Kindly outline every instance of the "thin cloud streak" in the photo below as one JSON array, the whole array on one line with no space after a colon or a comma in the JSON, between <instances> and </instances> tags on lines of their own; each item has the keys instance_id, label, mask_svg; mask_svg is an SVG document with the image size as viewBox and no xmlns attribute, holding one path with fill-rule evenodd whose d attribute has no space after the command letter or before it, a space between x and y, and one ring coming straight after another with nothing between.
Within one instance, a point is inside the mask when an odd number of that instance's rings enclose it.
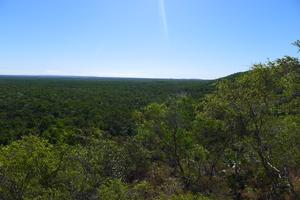
<instances>
[{"instance_id":1,"label":"thin cloud streak","mask_svg":"<svg viewBox=\"0 0 300 200\"><path fill-rule=\"evenodd\" d=\"M168 38L169 35L168 30L168 26L167 19L166 15L165 2L164 0L159 0L160 13L161 21L163 26L163 30L166 38Z\"/></svg>"}]
</instances>

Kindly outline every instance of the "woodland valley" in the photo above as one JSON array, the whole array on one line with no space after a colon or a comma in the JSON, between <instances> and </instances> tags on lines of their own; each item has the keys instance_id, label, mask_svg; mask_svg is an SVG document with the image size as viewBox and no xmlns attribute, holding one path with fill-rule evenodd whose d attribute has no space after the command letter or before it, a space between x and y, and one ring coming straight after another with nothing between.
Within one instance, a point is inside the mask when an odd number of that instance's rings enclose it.
<instances>
[{"instance_id":1,"label":"woodland valley","mask_svg":"<svg viewBox=\"0 0 300 200\"><path fill-rule=\"evenodd\" d=\"M256 200L300 200L300 63L298 58L286 56L275 60L255 65L248 71L215 80L147 79L125 78L14 76L0 76L0 200L153 200ZM300 48L300 40L294 44Z\"/></svg>"}]
</instances>

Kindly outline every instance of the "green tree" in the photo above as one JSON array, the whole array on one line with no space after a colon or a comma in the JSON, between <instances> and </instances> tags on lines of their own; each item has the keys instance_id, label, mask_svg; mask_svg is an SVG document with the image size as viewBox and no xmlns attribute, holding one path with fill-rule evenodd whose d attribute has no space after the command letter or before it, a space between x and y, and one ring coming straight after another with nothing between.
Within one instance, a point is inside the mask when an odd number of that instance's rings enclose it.
<instances>
[{"instance_id":1,"label":"green tree","mask_svg":"<svg viewBox=\"0 0 300 200\"><path fill-rule=\"evenodd\" d=\"M257 65L250 71L232 81L225 81L219 84L217 90L213 94L208 96L203 107L204 113L210 117L224 124L224 129L230 139L231 144L229 146L236 155L234 169L244 169L243 165L238 165L242 158L249 158L247 162L250 166L254 162L258 162L262 168L265 174L265 178L264 182L270 187L268 191L273 198L280 198L286 192L291 194L291 183L285 172L284 168L275 165L273 160L274 154L271 144L272 138L280 136L281 131L276 129L277 125L274 121L283 120L286 116L299 115L299 110L293 110L294 106L299 104L299 62L297 58L285 57L274 62L270 62L265 65L261 64ZM241 191L238 195L234 192L235 199L241 199ZM281 123L283 127L288 125Z\"/></svg>"},{"instance_id":2,"label":"green tree","mask_svg":"<svg viewBox=\"0 0 300 200\"><path fill-rule=\"evenodd\" d=\"M153 103L148 106L141 112L136 112L136 117L138 121L138 132L135 139L147 149L151 155L153 161L166 161L174 168L174 172L179 174L184 177L185 171L183 164L183 160L188 154L189 150L193 148L193 143L190 131L194 115L193 114L193 105L187 98L183 98L169 104L170 105Z\"/></svg>"},{"instance_id":3,"label":"green tree","mask_svg":"<svg viewBox=\"0 0 300 200\"><path fill-rule=\"evenodd\" d=\"M60 188L50 186L60 166L61 161L61 157L54 147L46 141L33 136L28 136L19 141L16 141L11 144L0 149L0 195L1 199L14 200L33 199L48 196L64 199Z\"/></svg>"}]
</instances>

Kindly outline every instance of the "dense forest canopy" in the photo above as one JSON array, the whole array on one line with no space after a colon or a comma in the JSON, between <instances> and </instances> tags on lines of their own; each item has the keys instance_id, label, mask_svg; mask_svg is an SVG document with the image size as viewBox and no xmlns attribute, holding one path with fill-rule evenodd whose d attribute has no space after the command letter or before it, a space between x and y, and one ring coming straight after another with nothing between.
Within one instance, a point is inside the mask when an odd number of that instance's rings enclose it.
<instances>
[{"instance_id":1,"label":"dense forest canopy","mask_svg":"<svg viewBox=\"0 0 300 200\"><path fill-rule=\"evenodd\" d=\"M148 199L164 200L255 199L300 199L300 63L298 58L287 57L266 63L254 65L250 71L215 81L183 80L112 79L82 78L0 77L0 182L0 199L10 200L77 199L131 200Z\"/></svg>"},{"instance_id":2,"label":"dense forest canopy","mask_svg":"<svg viewBox=\"0 0 300 200\"><path fill-rule=\"evenodd\" d=\"M0 124L1 130L0 139L0 143L6 144L25 135L33 134L41 136L50 137L52 133L60 135L65 130L71 132L81 129L97 128L107 132L112 135L133 135L135 131L135 123L132 117L132 111L140 109L152 102L164 102L182 96L190 96L197 99L212 90L214 81L188 80L132 79L105 78L55 77L26 77L2 76L0 79ZM59 139L54 136L54 140Z\"/></svg>"}]
</instances>

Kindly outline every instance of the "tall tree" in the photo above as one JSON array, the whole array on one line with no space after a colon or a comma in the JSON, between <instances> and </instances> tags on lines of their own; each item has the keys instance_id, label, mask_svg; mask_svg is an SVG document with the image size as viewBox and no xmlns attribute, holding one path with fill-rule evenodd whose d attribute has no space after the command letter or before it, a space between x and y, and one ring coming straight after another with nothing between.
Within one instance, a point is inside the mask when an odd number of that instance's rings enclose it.
<instances>
[{"instance_id":1,"label":"tall tree","mask_svg":"<svg viewBox=\"0 0 300 200\"><path fill-rule=\"evenodd\" d=\"M241 157L245 157L245 152L261 166L265 173L265 183L270 186L268 194L274 198L280 198L284 192L293 193L292 187L284 167L275 165L274 158L273 146L271 146L271 142L274 137L279 137L282 129L276 129L277 125L276 121L282 121L285 117L289 117L293 115L299 116L299 110L294 106L299 105L299 59L289 57L285 57L274 62L270 62L266 64L261 64L255 65L251 71L232 81L226 81L219 84L215 93L206 97L206 104L204 108L205 113L211 117L221 121L225 124L225 130L233 143L229 146ZM242 140L242 146L235 148ZM235 163L235 169L240 166ZM253 152L249 152L250 146ZM286 124L280 123L284 126Z\"/></svg>"}]
</instances>

